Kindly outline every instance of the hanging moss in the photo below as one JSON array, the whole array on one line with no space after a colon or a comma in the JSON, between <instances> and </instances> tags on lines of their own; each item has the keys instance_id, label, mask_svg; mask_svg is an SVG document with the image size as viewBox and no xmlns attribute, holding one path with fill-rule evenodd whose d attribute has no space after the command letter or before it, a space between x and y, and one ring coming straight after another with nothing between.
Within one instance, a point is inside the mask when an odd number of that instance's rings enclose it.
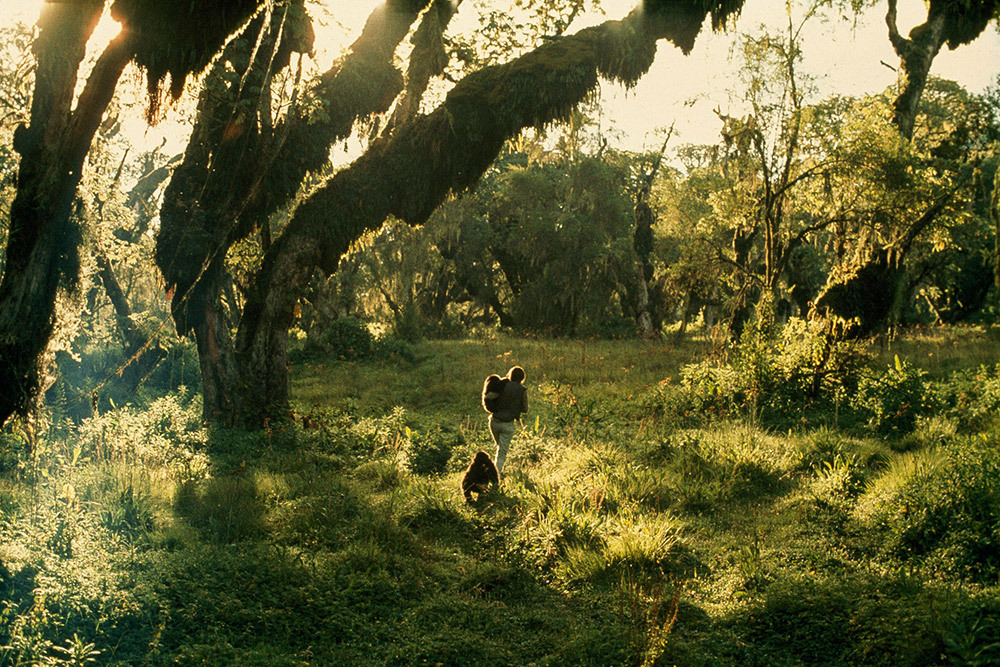
<instances>
[{"instance_id":1,"label":"hanging moss","mask_svg":"<svg viewBox=\"0 0 1000 667\"><path fill-rule=\"evenodd\" d=\"M944 37L950 49L955 49L960 46L972 42L985 30L990 21L996 19L1000 0L931 0L927 15L931 19L943 14L946 18Z\"/></svg>"},{"instance_id":2,"label":"hanging moss","mask_svg":"<svg viewBox=\"0 0 1000 667\"><path fill-rule=\"evenodd\" d=\"M658 38L674 39L674 25L636 10L623 20L608 22L547 43L508 64L485 68L464 78L449 93L442 107L399 127L391 139L378 140L349 168L339 173L298 208L284 235L268 255L262 273L282 273L280 254L292 248L303 249L308 245L290 240L297 237L320 240L320 251L309 250L326 272L334 270L342 253L359 234L380 224L390 214L413 225L424 222L449 193L470 188L493 161L505 141L526 127L541 126L567 117L596 87L599 74L628 84L633 83L652 65ZM290 285L287 274L280 278L263 276L263 293ZM680 2L688 11L693 5L702 20L710 13L697 2ZM311 260L298 258L293 263L298 267Z\"/></svg>"},{"instance_id":3,"label":"hanging moss","mask_svg":"<svg viewBox=\"0 0 1000 667\"><path fill-rule=\"evenodd\" d=\"M137 49L134 62L146 70L151 109L149 113L154 114L166 77L170 76L170 94L176 99L182 93L184 84L189 75L203 70L222 47L228 37L245 24L255 11L264 4L264 0L116 0L111 8L112 17L123 25L136 37Z\"/></svg>"},{"instance_id":4,"label":"hanging moss","mask_svg":"<svg viewBox=\"0 0 1000 667\"><path fill-rule=\"evenodd\" d=\"M276 7L271 28L257 46L265 16L261 14L248 24L240 36L230 42L212 73L206 78L194 130L182 165L175 171L164 198L157 244L157 261L169 286L176 286L173 315L179 330L185 330L199 322L202 299L202 267L214 256L218 265L232 244L254 232L259 223L290 202L307 174L320 169L328 163L330 146L338 139L348 136L358 118L387 110L402 87L402 76L393 64L395 48L408 32L411 24L431 0L394 0L375 10L349 54L315 82L307 98L313 102L303 105L280 125L272 128L258 117L258 99L247 91L265 88L264 75L288 65L289 53L310 47L313 32L300 0L295 0L286 17ZM282 20L282 44L273 44ZM257 61L247 70L256 44Z\"/></svg>"},{"instance_id":5,"label":"hanging moss","mask_svg":"<svg viewBox=\"0 0 1000 667\"><path fill-rule=\"evenodd\" d=\"M279 154L274 159L259 190L257 199L246 206L259 219L264 219L290 202L307 174L320 170L328 163L330 147L337 141L348 137L359 119L387 111L403 87L403 76L394 63L395 50L419 15L433 0L392 0L383 8L376 9L366 23L365 29L342 60L318 78L306 97L312 103L302 107L287 121L288 129Z\"/></svg>"},{"instance_id":6,"label":"hanging moss","mask_svg":"<svg viewBox=\"0 0 1000 667\"><path fill-rule=\"evenodd\" d=\"M874 258L828 285L817 298L815 310L831 320L840 320L845 323L841 330L845 338L861 338L876 332L889 318L895 298L900 271L888 258L886 252L881 252Z\"/></svg>"},{"instance_id":7,"label":"hanging moss","mask_svg":"<svg viewBox=\"0 0 1000 667\"><path fill-rule=\"evenodd\" d=\"M739 15L745 0L644 0L642 7L653 30L674 43L687 55L692 49L696 38L706 17L710 15L713 29L720 30L725 26L729 18Z\"/></svg>"}]
</instances>

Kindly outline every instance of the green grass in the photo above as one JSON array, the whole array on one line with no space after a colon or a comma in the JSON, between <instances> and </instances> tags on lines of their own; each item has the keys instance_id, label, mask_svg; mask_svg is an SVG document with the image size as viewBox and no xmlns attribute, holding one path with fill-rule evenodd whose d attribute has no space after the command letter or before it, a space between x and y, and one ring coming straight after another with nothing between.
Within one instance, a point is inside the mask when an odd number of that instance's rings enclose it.
<instances>
[{"instance_id":1,"label":"green grass","mask_svg":"<svg viewBox=\"0 0 1000 667\"><path fill-rule=\"evenodd\" d=\"M504 338L420 343L415 361L341 362L316 358L292 369L296 422L259 432L207 431L198 426L198 403L189 396L166 396L144 413L123 409L70 430L52 429L37 439L34 457L0 475L0 664L219 665L997 665L1000 603L996 541L1000 497L991 471L999 467L1000 430L990 418L998 378L983 370L952 377L956 371L996 365L984 353L984 334L967 329L925 332L895 344L877 364L890 364L895 354L927 372L936 407L908 432L881 435L857 418L778 428L752 413L678 415L669 409L681 367L704 351L699 340L683 345ZM478 393L483 376L517 363L526 369L531 409L512 447L502 488L466 505L458 489L461 473L475 449L490 447ZM948 340L935 368L922 354Z\"/></svg>"}]
</instances>

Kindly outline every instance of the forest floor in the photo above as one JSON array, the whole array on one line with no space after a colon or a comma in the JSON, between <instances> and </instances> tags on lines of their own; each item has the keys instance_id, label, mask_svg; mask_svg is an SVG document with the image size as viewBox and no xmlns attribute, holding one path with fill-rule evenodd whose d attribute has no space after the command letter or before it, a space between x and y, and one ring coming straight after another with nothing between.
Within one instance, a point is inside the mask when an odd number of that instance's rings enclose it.
<instances>
[{"instance_id":1,"label":"forest floor","mask_svg":"<svg viewBox=\"0 0 1000 667\"><path fill-rule=\"evenodd\" d=\"M91 420L5 435L8 449L20 442L22 459L0 476L0 664L482 665L875 665L1000 664L1000 491L999 342L989 331L967 328L914 331L871 357L868 368L887 369L878 404L841 402L786 409L778 420L756 405L692 399L683 367L706 358L708 342L572 341L506 337L418 343L410 359L348 362L318 355L301 359L291 371L296 422L254 432L206 430L200 423L198 397L184 393L165 396L144 409L121 408ZM485 374L524 366L531 408L511 448L502 485L469 504L458 490L463 470L478 449L493 452L478 394ZM874 431L862 407L893 426L894 430ZM915 382L922 390L923 409L907 401Z\"/></svg>"}]
</instances>

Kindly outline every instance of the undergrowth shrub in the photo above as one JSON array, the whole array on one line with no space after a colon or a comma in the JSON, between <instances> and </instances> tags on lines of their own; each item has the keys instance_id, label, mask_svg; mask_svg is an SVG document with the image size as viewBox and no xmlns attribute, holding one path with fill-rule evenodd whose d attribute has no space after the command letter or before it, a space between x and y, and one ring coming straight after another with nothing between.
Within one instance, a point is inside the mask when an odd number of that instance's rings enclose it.
<instances>
[{"instance_id":1,"label":"undergrowth shrub","mask_svg":"<svg viewBox=\"0 0 1000 667\"><path fill-rule=\"evenodd\" d=\"M673 454L667 466L678 505L681 509L697 513L712 509L716 504L748 501L777 492L787 480L792 461L791 455L772 438L749 427L729 426L724 425L713 431L685 431L678 434L671 448Z\"/></svg>"},{"instance_id":2,"label":"undergrowth shrub","mask_svg":"<svg viewBox=\"0 0 1000 667\"><path fill-rule=\"evenodd\" d=\"M403 479L403 473L395 460L374 460L363 463L354 469L353 474L355 478L370 484L373 490L378 492L390 490L400 486Z\"/></svg>"},{"instance_id":3,"label":"undergrowth shrub","mask_svg":"<svg viewBox=\"0 0 1000 667\"><path fill-rule=\"evenodd\" d=\"M174 479L181 481L201 478L208 472L209 460L204 452L208 434L202 423L200 401L183 390L155 400L145 411L126 406L80 422L78 442L84 456L99 462L122 462L149 468L163 468Z\"/></svg>"},{"instance_id":4,"label":"undergrowth shrub","mask_svg":"<svg viewBox=\"0 0 1000 667\"><path fill-rule=\"evenodd\" d=\"M764 306L758 309L764 315L748 325L727 361L709 360L686 365L680 369L681 384L678 388L660 387L653 391L666 405L667 414L691 421L704 422L743 414L768 424L784 427L801 425L807 418L825 417L835 422L844 395L849 394L857 382L858 373L869 357L860 344L832 339L819 323L794 318L780 328Z\"/></svg>"},{"instance_id":5,"label":"undergrowth shrub","mask_svg":"<svg viewBox=\"0 0 1000 667\"><path fill-rule=\"evenodd\" d=\"M446 470L453 451L462 447L464 442L459 432L437 426L432 429L422 433L405 426L404 458L407 469L414 474L424 475L441 474Z\"/></svg>"},{"instance_id":6,"label":"undergrowth shrub","mask_svg":"<svg viewBox=\"0 0 1000 667\"><path fill-rule=\"evenodd\" d=\"M0 473L4 473L10 471L15 470L25 457L29 450L28 441L24 434L15 430L9 423L0 432Z\"/></svg>"},{"instance_id":7,"label":"undergrowth shrub","mask_svg":"<svg viewBox=\"0 0 1000 667\"><path fill-rule=\"evenodd\" d=\"M301 346L295 345L288 350L289 360L295 363L305 362L320 356L333 358L342 361L365 361L380 360L400 362L411 364L416 361L416 354L409 338L393 333L378 337L374 336L364 322L352 316L343 316L331 321L318 336L308 338Z\"/></svg>"},{"instance_id":8,"label":"undergrowth shrub","mask_svg":"<svg viewBox=\"0 0 1000 667\"><path fill-rule=\"evenodd\" d=\"M855 459L859 466L877 468L884 465L890 453L889 449L881 440L869 439L859 439L827 427L823 427L794 440L793 456L795 469L802 471L814 471L839 459Z\"/></svg>"},{"instance_id":9,"label":"undergrowth shrub","mask_svg":"<svg viewBox=\"0 0 1000 667\"><path fill-rule=\"evenodd\" d=\"M870 531L872 545L885 556L899 562L915 562L931 569L982 582L995 581L1000 572L1000 487L995 481L1000 477L1000 438L994 433L959 438L935 448L902 454L892 461L886 471L871 483L855 510L855 515L861 526Z\"/></svg>"},{"instance_id":10,"label":"undergrowth shrub","mask_svg":"<svg viewBox=\"0 0 1000 667\"><path fill-rule=\"evenodd\" d=\"M994 422L1000 412L1000 364L993 366L982 365L975 369L965 369L956 371L949 377L930 386L931 403L941 416L955 420L963 432L973 432L984 429Z\"/></svg>"},{"instance_id":11,"label":"undergrowth shrub","mask_svg":"<svg viewBox=\"0 0 1000 667\"><path fill-rule=\"evenodd\" d=\"M867 427L879 435L899 437L912 431L915 427L917 418L930 408L926 396L926 372L900 359L897 354L894 360L894 364L882 373L862 375L859 379L856 392L851 399L851 404L867 421Z\"/></svg>"},{"instance_id":12,"label":"undergrowth shrub","mask_svg":"<svg viewBox=\"0 0 1000 667\"><path fill-rule=\"evenodd\" d=\"M98 503L98 513L101 524L109 530L121 536L132 544L147 540L155 525L155 512L156 504L146 484L136 475L117 474L107 478L110 482L108 492L103 501Z\"/></svg>"},{"instance_id":13,"label":"undergrowth shrub","mask_svg":"<svg viewBox=\"0 0 1000 667\"><path fill-rule=\"evenodd\" d=\"M383 455L397 452L404 445L407 413L404 408L397 406L388 413L379 417L365 417L358 419L349 430L364 443L364 447L370 454Z\"/></svg>"},{"instance_id":14,"label":"undergrowth shrub","mask_svg":"<svg viewBox=\"0 0 1000 667\"><path fill-rule=\"evenodd\" d=\"M319 337L319 345L322 350L338 359L350 361L369 358L372 354L374 345L374 338L367 326L359 319L349 316L343 316L331 321Z\"/></svg>"}]
</instances>

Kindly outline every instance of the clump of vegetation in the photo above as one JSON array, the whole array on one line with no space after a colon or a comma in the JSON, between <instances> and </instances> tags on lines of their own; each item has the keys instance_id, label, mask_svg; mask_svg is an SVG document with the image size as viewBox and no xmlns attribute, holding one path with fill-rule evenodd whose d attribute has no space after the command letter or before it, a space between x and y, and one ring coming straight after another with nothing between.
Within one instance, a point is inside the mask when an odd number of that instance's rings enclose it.
<instances>
[{"instance_id":1,"label":"clump of vegetation","mask_svg":"<svg viewBox=\"0 0 1000 667\"><path fill-rule=\"evenodd\" d=\"M332 320L323 326L321 331L306 339L303 345L292 349L289 354L291 360L297 362L326 358L341 361L360 361L383 360L412 363L416 360L412 345L406 341L393 335L375 337L367 325L357 317L343 316Z\"/></svg>"},{"instance_id":2,"label":"clump of vegetation","mask_svg":"<svg viewBox=\"0 0 1000 667\"><path fill-rule=\"evenodd\" d=\"M407 468L414 474L424 475L439 474L445 471L454 451L462 447L464 443L460 433L438 426L433 429L421 433L406 427L405 432L406 437L403 452Z\"/></svg>"},{"instance_id":3,"label":"clump of vegetation","mask_svg":"<svg viewBox=\"0 0 1000 667\"><path fill-rule=\"evenodd\" d=\"M785 326L777 326L765 305L760 308L764 317L749 323L727 360L711 359L687 365L680 372L680 386L658 390L668 411L684 422L695 423L743 415L763 423L782 427L797 426L817 418L838 422L845 396L855 392L869 358L857 342L837 340L817 322L807 322L793 318Z\"/></svg>"},{"instance_id":4,"label":"clump of vegetation","mask_svg":"<svg viewBox=\"0 0 1000 667\"><path fill-rule=\"evenodd\" d=\"M996 530L1000 517L1000 493L995 482L1000 472L1000 457L997 433L989 433L956 438L945 444L901 455L893 460L885 472L873 480L858 504L855 514L878 552L896 561L917 563L930 569L981 582L993 582L1000 573L1000 536Z\"/></svg>"},{"instance_id":5,"label":"clump of vegetation","mask_svg":"<svg viewBox=\"0 0 1000 667\"><path fill-rule=\"evenodd\" d=\"M548 656L565 665L765 663L884 664L992 661L997 657L994 635L998 617L995 477L1000 473L995 430L955 422L948 408L881 435L844 405L840 423L788 431L766 426L766 411L733 410L726 418L688 420L686 425L635 387L659 386L660 370L652 365L619 387L606 382L610 344L594 344L585 357L577 343L505 339L497 344L537 358L535 377L551 390L532 392L532 419L515 439L501 487L473 507L463 500L458 484L471 452L491 446L475 391L441 381L435 405L427 407L420 391L448 359L473 359L466 341L421 343L421 360L408 380L381 364L304 367L299 391L328 401L297 413L296 421L257 431L207 429L201 424L196 398L181 391L144 408L120 407L71 427L6 432L16 464L0 478L0 652L12 664L95 660L113 665L211 660L220 664L347 661L360 665L421 660L447 662L476 657L502 664L530 664ZM920 376L928 398L957 396L968 375ZM353 383L383 385L399 403L385 410L380 396L332 391ZM579 360L569 376L556 360L570 352Z\"/></svg>"},{"instance_id":6,"label":"clump of vegetation","mask_svg":"<svg viewBox=\"0 0 1000 667\"><path fill-rule=\"evenodd\" d=\"M857 384L857 390L850 401L866 421L867 428L882 436L892 435L897 437L908 433L914 429L918 417L925 413L929 407L926 397L925 380L925 373L902 360L897 355L892 366L881 373L863 374Z\"/></svg>"}]
</instances>

